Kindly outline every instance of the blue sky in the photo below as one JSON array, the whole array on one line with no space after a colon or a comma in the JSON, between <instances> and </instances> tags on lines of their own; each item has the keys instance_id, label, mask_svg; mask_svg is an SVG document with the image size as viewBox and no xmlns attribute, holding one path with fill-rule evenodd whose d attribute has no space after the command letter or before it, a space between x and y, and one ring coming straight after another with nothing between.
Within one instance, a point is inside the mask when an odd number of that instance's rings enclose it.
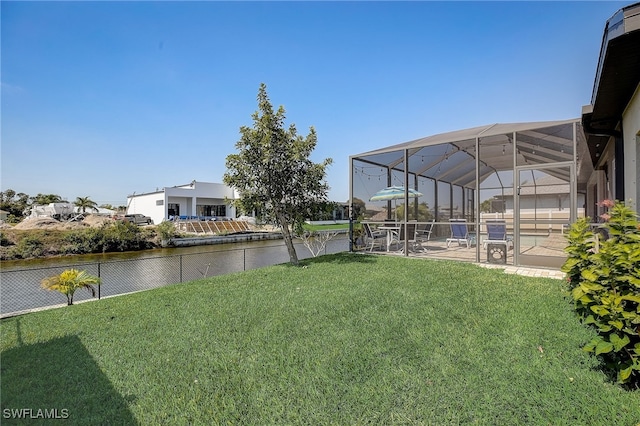
<instances>
[{"instance_id":1,"label":"blue sky","mask_svg":"<svg viewBox=\"0 0 640 426\"><path fill-rule=\"evenodd\" d=\"M331 200L347 201L350 155L434 134L493 123L557 120L579 117L582 105L589 104L605 21L629 2L168 2L1 2L1 189L27 193L59 194L71 201L87 195L100 204L125 205L127 195L194 181L221 182L227 155L234 153L240 126L251 125L259 85L264 81L274 107L285 106L288 124L293 123L304 136L313 125L319 136L313 159L318 162L329 156L335 161L328 171Z\"/></svg>"}]
</instances>

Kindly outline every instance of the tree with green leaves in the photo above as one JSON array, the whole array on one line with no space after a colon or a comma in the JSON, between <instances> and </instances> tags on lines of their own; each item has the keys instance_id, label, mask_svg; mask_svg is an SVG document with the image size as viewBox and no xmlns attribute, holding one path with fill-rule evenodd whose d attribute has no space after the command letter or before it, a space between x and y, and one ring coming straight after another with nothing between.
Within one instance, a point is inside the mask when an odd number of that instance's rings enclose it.
<instances>
[{"instance_id":1,"label":"tree with green leaves","mask_svg":"<svg viewBox=\"0 0 640 426\"><path fill-rule=\"evenodd\" d=\"M47 205L51 203L55 203L66 202L60 195L54 194L42 194L40 193L35 196L30 197L32 205Z\"/></svg>"},{"instance_id":2,"label":"tree with green leaves","mask_svg":"<svg viewBox=\"0 0 640 426\"><path fill-rule=\"evenodd\" d=\"M90 199L90 197L77 197L75 202L74 203L75 206L79 208L82 212L82 213L86 213L87 208L91 209L96 212L98 212L97 203Z\"/></svg>"},{"instance_id":3,"label":"tree with green leaves","mask_svg":"<svg viewBox=\"0 0 640 426\"><path fill-rule=\"evenodd\" d=\"M480 205L480 212L486 213L490 213L492 209L492 201L491 199L487 199L487 200L482 201Z\"/></svg>"},{"instance_id":4,"label":"tree with green leaves","mask_svg":"<svg viewBox=\"0 0 640 426\"><path fill-rule=\"evenodd\" d=\"M18 221L24 218L29 202L29 195L22 193L17 193L11 189L7 189L6 191L0 192L0 209L9 213L10 222Z\"/></svg>"},{"instance_id":5,"label":"tree with green leaves","mask_svg":"<svg viewBox=\"0 0 640 426\"><path fill-rule=\"evenodd\" d=\"M429 221L433 219L433 215L431 211L430 211L426 202L419 203L415 200L409 203L409 219L412 220L425 221ZM396 206L396 214L398 218L404 218L404 204ZM416 206L417 208L417 218L416 215Z\"/></svg>"},{"instance_id":6,"label":"tree with green leaves","mask_svg":"<svg viewBox=\"0 0 640 426\"><path fill-rule=\"evenodd\" d=\"M232 203L244 213L259 211L263 214L263 219L280 226L289 255L291 264L298 265L298 258L293 243L293 233L302 234L302 227L306 218L311 216L327 199L326 169L333 161L329 158L320 163L315 163L310 160L310 156L317 143L316 130L312 126L306 138L298 134L294 124L284 128L285 112L283 105L275 113L268 96L266 85L261 83L257 96L258 110L252 114L253 126L242 126L240 130L241 138L236 144L238 153L226 156L227 171L223 177L223 182L237 190L241 197Z\"/></svg>"},{"instance_id":7,"label":"tree with green leaves","mask_svg":"<svg viewBox=\"0 0 640 426\"><path fill-rule=\"evenodd\" d=\"M352 201L352 215L351 217L355 220L362 220L366 211L366 203L362 199L355 197L354 197Z\"/></svg>"}]
</instances>

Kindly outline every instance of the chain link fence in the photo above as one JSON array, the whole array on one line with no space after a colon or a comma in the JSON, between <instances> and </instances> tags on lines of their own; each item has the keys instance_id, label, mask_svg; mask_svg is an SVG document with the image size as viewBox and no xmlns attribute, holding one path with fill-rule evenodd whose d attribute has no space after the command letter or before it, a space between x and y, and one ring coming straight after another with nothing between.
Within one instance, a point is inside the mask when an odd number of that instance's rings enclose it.
<instances>
[{"instance_id":1,"label":"chain link fence","mask_svg":"<svg viewBox=\"0 0 640 426\"><path fill-rule=\"evenodd\" d=\"M60 292L43 290L39 284L44 278L56 275L70 268L82 270L101 279L101 285L97 287L96 299L156 288L203 278L248 270L288 262L290 258L284 244L280 246L267 246L142 258L89 263L67 264L59 266L0 271L0 318L8 317L36 310L64 305L67 299ZM321 254L331 254L349 250L347 238L339 238L328 242ZM91 294L83 288L74 293L74 303L92 299ZM299 259L311 258L310 251L298 242L295 246Z\"/></svg>"}]
</instances>

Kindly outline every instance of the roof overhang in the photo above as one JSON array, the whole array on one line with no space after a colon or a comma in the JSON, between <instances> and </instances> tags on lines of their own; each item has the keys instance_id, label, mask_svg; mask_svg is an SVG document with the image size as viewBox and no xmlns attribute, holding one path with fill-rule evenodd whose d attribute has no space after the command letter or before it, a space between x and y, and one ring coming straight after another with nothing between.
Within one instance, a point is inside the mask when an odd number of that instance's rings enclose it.
<instances>
[{"instance_id":1,"label":"roof overhang","mask_svg":"<svg viewBox=\"0 0 640 426\"><path fill-rule=\"evenodd\" d=\"M596 164L609 138L621 136L619 128L623 111L640 83L640 2L621 8L606 22L590 105L583 107L582 116L582 123L586 135L592 162Z\"/></svg>"}]
</instances>

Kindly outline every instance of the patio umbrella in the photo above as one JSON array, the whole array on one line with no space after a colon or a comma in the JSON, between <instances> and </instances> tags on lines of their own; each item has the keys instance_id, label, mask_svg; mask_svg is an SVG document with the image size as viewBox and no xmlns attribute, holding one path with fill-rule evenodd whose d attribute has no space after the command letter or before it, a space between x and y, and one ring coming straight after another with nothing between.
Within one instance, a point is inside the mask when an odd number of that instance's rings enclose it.
<instances>
[{"instance_id":1,"label":"patio umbrella","mask_svg":"<svg viewBox=\"0 0 640 426\"><path fill-rule=\"evenodd\" d=\"M405 187L401 186L392 186L383 189L377 192L371 197L369 201L387 201L391 200L404 199L405 193ZM408 196L412 198L416 198L422 196L423 194L409 187ZM394 215L396 210L394 207Z\"/></svg>"}]
</instances>

